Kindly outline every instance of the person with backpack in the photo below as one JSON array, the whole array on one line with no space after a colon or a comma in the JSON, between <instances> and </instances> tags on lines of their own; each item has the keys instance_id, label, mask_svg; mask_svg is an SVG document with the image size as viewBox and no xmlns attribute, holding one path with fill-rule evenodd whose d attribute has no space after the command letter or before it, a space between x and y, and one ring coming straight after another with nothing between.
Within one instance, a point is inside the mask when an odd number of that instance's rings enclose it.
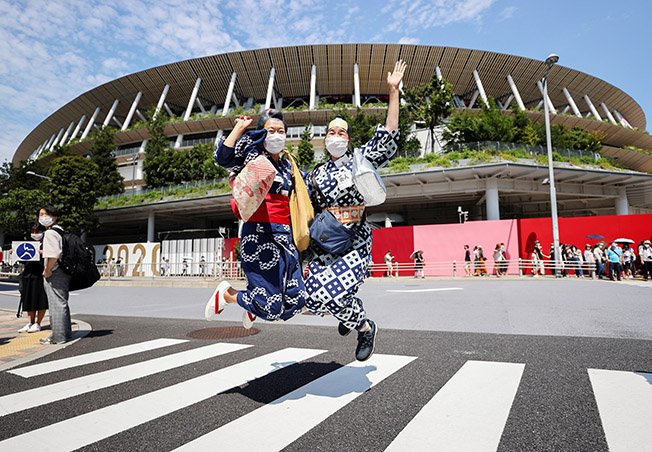
<instances>
[{"instance_id":1,"label":"person with backpack","mask_svg":"<svg viewBox=\"0 0 652 452\"><path fill-rule=\"evenodd\" d=\"M57 209L50 206L40 208L38 222L46 228L43 238L43 249L44 267L43 274L45 291L47 295L50 313L50 321L52 332L51 336L40 341L44 345L63 343L72 339L72 328L68 303L71 276L62 270L59 264L59 260L63 253L63 228L57 224L60 215Z\"/></svg>"}]
</instances>

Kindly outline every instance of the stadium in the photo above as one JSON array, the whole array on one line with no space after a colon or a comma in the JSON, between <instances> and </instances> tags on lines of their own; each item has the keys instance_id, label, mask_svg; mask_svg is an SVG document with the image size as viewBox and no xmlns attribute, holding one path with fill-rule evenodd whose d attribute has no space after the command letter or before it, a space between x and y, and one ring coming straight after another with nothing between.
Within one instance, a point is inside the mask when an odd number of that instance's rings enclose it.
<instances>
[{"instance_id":1,"label":"stadium","mask_svg":"<svg viewBox=\"0 0 652 452\"><path fill-rule=\"evenodd\" d=\"M207 56L160 66L118 78L88 91L55 111L34 129L17 148L12 162L38 158L60 144L71 144L73 152L84 155L90 145L87 137L92 128L111 125L120 129L115 137L117 163L125 181L125 197L144 188L142 165L149 132L143 125L147 109L165 110L173 119L164 128L172 147L183 149L200 142L213 142L232 128L236 114L274 107L283 110L289 127L288 138L297 140L307 124L311 124L316 154L322 152L326 124L333 116L333 106L343 104L353 113L384 115L387 90L384 79L398 58L409 62L403 85L409 87L429 81L436 75L453 84L455 111L477 112L492 97L501 110L519 109L535 122L544 122L542 79L546 66L543 61L488 51L424 45L379 44L332 44L260 49ZM564 217L641 214L652 213L652 137L646 131L645 113L633 98L608 82L571 68L555 64L548 75L548 102L552 123L597 132L603 137L600 154L614 160L621 168L613 170L567 164L555 166L559 215ZM385 204L369 209L369 220L378 227L458 223L462 211L470 221L549 217L550 211L547 165L520 159L516 161L464 162L448 167L410 167L407 171L382 173L389 193ZM96 211L102 227L88 237L95 244L161 241L174 231L193 231L184 238L211 237L210 231L227 231L232 238L238 230L229 206L229 193L210 193L201 197L165 199L153 203ZM418 138L423 138L417 124L413 127Z\"/></svg>"}]
</instances>

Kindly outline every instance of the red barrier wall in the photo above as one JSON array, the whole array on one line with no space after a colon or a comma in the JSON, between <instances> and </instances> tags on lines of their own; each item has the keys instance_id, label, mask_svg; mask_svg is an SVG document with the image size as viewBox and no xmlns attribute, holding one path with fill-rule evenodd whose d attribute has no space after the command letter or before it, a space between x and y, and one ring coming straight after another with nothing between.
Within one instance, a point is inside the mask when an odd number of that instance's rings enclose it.
<instances>
[{"instance_id":1,"label":"red barrier wall","mask_svg":"<svg viewBox=\"0 0 652 452\"><path fill-rule=\"evenodd\" d=\"M391 248L398 263L407 263L412 261L408 258L414 249L422 249L426 263L425 276L453 276L452 260L457 262L456 274L460 276L464 275L464 245L469 244L471 251L475 245L482 245L486 259L487 271L492 274L494 268L492 254L496 244L502 242L506 244L508 259L518 258L518 243L517 224L516 220L502 220L498 221L477 221L457 224L426 225L410 227L396 227L373 230L373 245L372 254L373 262L377 264L384 263L383 256ZM400 276L412 276L414 273L411 267L400 272ZM508 270L512 274L517 273L519 267L515 264L511 264ZM382 276L383 271L376 271L373 276Z\"/></svg>"},{"instance_id":2,"label":"red barrier wall","mask_svg":"<svg viewBox=\"0 0 652 452\"><path fill-rule=\"evenodd\" d=\"M641 240L652 240L652 214L641 214L639 215L605 216L559 218L559 228L560 242L572 244L583 249L587 243L592 245L602 240L598 238L587 238L588 235L601 235L607 243L618 238L629 238L635 241L637 246ZM546 255L552 242L552 224L550 218L538 218L534 219L518 219L519 243L519 256L525 259L530 259L535 239L539 240Z\"/></svg>"},{"instance_id":3,"label":"red barrier wall","mask_svg":"<svg viewBox=\"0 0 652 452\"><path fill-rule=\"evenodd\" d=\"M396 227L377 229L372 231L373 242L372 249L372 261L376 264L384 264L384 256L390 248L397 262L401 263L410 262L409 256L415 250L414 241L413 226L402 226ZM398 276L404 276L413 275L413 271L409 270L401 270ZM374 271L371 275L376 277L383 276L384 268L381 270Z\"/></svg>"}]
</instances>

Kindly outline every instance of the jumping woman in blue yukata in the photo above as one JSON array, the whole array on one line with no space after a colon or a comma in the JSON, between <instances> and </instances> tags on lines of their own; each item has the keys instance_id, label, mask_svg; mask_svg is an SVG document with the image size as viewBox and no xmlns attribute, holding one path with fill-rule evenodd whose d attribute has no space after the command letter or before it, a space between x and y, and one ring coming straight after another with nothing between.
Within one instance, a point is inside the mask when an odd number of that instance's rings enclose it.
<instances>
[{"instance_id":1,"label":"jumping woman in blue yukata","mask_svg":"<svg viewBox=\"0 0 652 452\"><path fill-rule=\"evenodd\" d=\"M353 182L352 173L352 157L349 151L351 128L341 117L329 122L325 144L331 158L305 178L316 210L329 209L342 224L354 231L354 237L350 248L339 255L330 254L313 242L311 247L314 257L308 266L309 270L305 285L309 296L305 306L312 312L319 315L332 314L339 322L338 331L344 337L354 330L358 333L356 352L356 360L364 361L372 355L378 328L374 321L367 317L362 301L356 294L365 277L370 259L372 242L371 229L365 221L365 201ZM405 61L398 61L386 80L389 86L389 101L385 126L378 125L372 138L360 148L363 154L377 169L386 164L395 156L398 147L399 86L406 68Z\"/></svg>"},{"instance_id":2,"label":"jumping woman in blue yukata","mask_svg":"<svg viewBox=\"0 0 652 452\"><path fill-rule=\"evenodd\" d=\"M290 224L289 195L293 188L291 163L280 154L285 149L286 127L281 111L269 110L260 115L255 131L245 132L252 122L250 116L237 118L233 131L216 147L215 161L236 174L242 170L246 164L261 155L267 156L276 170L276 176L262 205L242 227L240 247L241 263L247 282L246 291L236 291L226 280L220 283L206 305L205 318L210 321L229 304L238 303L243 309L243 327L250 328L257 317L270 321L287 320L299 313L305 305L306 293L297 250L294 243Z\"/></svg>"}]
</instances>

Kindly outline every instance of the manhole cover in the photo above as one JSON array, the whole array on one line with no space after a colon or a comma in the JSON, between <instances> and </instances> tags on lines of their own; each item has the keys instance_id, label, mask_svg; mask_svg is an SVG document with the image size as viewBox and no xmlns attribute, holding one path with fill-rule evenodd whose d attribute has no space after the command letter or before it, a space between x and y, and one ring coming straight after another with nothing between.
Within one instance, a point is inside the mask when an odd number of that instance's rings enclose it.
<instances>
[{"instance_id":1,"label":"manhole cover","mask_svg":"<svg viewBox=\"0 0 652 452\"><path fill-rule=\"evenodd\" d=\"M213 340L220 340L238 338L250 336L258 334L260 330L256 328L246 329L240 326L241 327L221 327L207 328L193 331L187 334L186 336L194 339Z\"/></svg>"}]
</instances>

